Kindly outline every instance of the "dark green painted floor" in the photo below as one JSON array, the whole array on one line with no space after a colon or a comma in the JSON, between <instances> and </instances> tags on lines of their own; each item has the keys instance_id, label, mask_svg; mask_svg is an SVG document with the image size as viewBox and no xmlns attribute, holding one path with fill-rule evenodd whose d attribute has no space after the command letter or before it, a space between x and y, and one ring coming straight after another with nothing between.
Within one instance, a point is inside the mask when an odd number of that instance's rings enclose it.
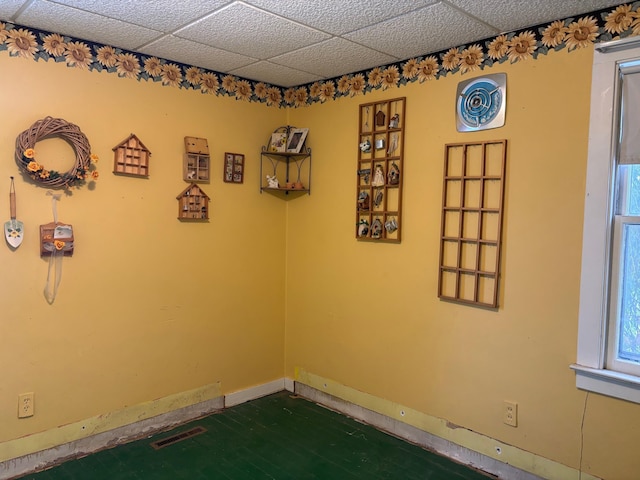
<instances>
[{"instance_id":1,"label":"dark green painted floor","mask_svg":"<svg viewBox=\"0 0 640 480\"><path fill-rule=\"evenodd\" d=\"M152 479L156 480L201 479L253 480L258 479L323 479L340 480L344 479L453 480L487 480L487 476L310 402L287 392L282 392L231 408L149 438L99 452L23 478L39 480L107 480ZM192 429L197 426L205 427L206 432L156 450L149 443Z\"/></svg>"}]
</instances>

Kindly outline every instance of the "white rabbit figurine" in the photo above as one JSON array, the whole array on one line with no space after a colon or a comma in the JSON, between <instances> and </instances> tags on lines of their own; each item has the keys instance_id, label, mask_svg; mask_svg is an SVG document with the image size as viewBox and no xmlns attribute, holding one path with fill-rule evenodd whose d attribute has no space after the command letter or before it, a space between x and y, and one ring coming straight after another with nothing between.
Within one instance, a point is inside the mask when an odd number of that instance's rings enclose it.
<instances>
[{"instance_id":1,"label":"white rabbit figurine","mask_svg":"<svg viewBox=\"0 0 640 480\"><path fill-rule=\"evenodd\" d=\"M279 188L279 183L277 178L275 175L273 176L266 175L267 180L269 189L270 188Z\"/></svg>"}]
</instances>

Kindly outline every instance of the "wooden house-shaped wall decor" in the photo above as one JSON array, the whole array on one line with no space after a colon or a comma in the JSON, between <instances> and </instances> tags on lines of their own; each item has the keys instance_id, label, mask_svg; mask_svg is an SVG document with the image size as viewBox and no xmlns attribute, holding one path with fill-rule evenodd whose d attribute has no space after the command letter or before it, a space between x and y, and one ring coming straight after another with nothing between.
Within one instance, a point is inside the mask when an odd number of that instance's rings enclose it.
<instances>
[{"instance_id":1,"label":"wooden house-shaped wall decor","mask_svg":"<svg viewBox=\"0 0 640 480\"><path fill-rule=\"evenodd\" d=\"M114 154L114 174L120 174L143 177L149 177L149 158L151 153L133 132L129 137L113 148Z\"/></svg>"},{"instance_id":2,"label":"wooden house-shaped wall decor","mask_svg":"<svg viewBox=\"0 0 640 480\"><path fill-rule=\"evenodd\" d=\"M210 157L207 139L188 136L184 138L185 146L185 151L183 165L183 179L188 182L209 183L210 179Z\"/></svg>"},{"instance_id":3,"label":"wooden house-shaped wall decor","mask_svg":"<svg viewBox=\"0 0 640 480\"><path fill-rule=\"evenodd\" d=\"M178 219L183 220L207 221L209 217L209 201L210 199L202 189L196 183L191 183L187 188L176 197L178 201Z\"/></svg>"}]
</instances>

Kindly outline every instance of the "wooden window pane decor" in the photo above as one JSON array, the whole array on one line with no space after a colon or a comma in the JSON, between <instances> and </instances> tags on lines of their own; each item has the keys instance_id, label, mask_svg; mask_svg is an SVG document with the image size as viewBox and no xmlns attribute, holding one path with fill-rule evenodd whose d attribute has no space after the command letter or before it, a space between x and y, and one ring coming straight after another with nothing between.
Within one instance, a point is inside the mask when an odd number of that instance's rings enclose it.
<instances>
[{"instance_id":1,"label":"wooden window pane decor","mask_svg":"<svg viewBox=\"0 0 640 480\"><path fill-rule=\"evenodd\" d=\"M139 139L135 134L132 134L113 148L114 154L114 173L134 176L145 177L149 177L149 160L151 153Z\"/></svg>"},{"instance_id":2,"label":"wooden window pane decor","mask_svg":"<svg viewBox=\"0 0 640 480\"><path fill-rule=\"evenodd\" d=\"M224 162L223 181L229 183L243 183L244 169L245 158L243 154L232 153L226 152L224 156Z\"/></svg>"},{"instance_id":3,"label":"wooden window pane decor","mask_svg":"<svg viewBox=\"0 0 640 480\"><path fill-rule=\"evenodd\" d=\"M445 155L438 294L441 299L467 304L494 308L498 307L498 293L506 156L506 140L484 142L449 144L445 146Z\"/></svg>"},{"instance_id":4,"label":"wooden window pane decor","mask_svg":"<svg viewBox=\"0 0 640 480\"><path fill-rule=\"evenodd\" d=\"M210 179L210 157L208 143L207 139L187 136L184 137L185 147L185 151L183 165L183 180L194 183L209 183Z\"/></svg>"},{"instance_id":5,"label":"wooden window pane decor","mask_svg":"<svg viewBox=\"0 0 640 480\"><path fill-rule=\"evenodd\" d=\"M396 243L401 242L402 218L402 200L405 112L406 97L397 98L359 105L358 161L357 168L356 229L355 233L357 240Z\"/></svg>"}]
</instances>

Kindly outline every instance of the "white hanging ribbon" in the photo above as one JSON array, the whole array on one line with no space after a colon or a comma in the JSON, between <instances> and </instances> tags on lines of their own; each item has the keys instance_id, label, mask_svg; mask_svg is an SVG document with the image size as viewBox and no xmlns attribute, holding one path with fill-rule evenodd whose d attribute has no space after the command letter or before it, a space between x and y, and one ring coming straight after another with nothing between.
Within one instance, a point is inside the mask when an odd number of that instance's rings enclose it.
<instances>
[{"instance_id":1,"label":"white hanging ribbon","mask_svg":"<svg viewBox=\"0 0 640 480\"><path fill-rule=\"evenodd\" d=\"M64 256L64 252L62 250L58 250L54 247L50 257L49 262L47 277L44 293L46 299L49 304L53 304L54 300L55 300L62 275L62 260ZM57 211L57 201L61 199L61 194L55 194L51 191L47 191L46 194L52 196L52 208L54 220L54 224L58 222ZM52 270L55 270L54 277L52 280Z\"/></svg>"}]
</instances>

